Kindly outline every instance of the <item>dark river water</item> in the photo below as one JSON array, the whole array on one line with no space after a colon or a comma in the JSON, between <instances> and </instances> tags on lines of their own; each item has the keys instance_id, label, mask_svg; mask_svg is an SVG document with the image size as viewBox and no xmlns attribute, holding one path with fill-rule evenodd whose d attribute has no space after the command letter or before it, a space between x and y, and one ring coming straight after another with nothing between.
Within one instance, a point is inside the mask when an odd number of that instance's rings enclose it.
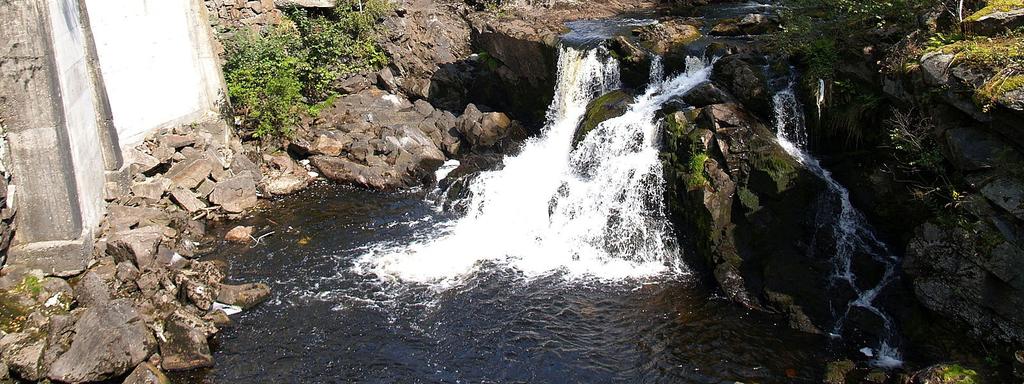
<instances>
[{"instance_id":1,"label":"dark river water","mask_svg":"<svg viewBox=\"0 0 1024 384\"><path fill-rule=\"evenodd\" d=\"M403 241L431 229L441 218L422 193L379 193L332 185L319 185L277 203L244 222L256 226L256 236L274 231L254 247L220 244L210 257L228 262L230 279L240 282L261 281L268 283L274 292L269 301L252 310L233 316L234 323L214 338L216 368L177 379L187 382L233 383L332 382L403 383L515 383L519 382L586 383L634 382L643 383L819 382L826 360L824 338L793 332L780 320L749 312L714 294L687 274L612 282L563 279L558 273L529 278L501 265L486 266L453 288L438 289L416 284L391 281L353 270L355 260L372 244ZM213 228L220 235L226 228Z\"/></svg>"}]
</instances>

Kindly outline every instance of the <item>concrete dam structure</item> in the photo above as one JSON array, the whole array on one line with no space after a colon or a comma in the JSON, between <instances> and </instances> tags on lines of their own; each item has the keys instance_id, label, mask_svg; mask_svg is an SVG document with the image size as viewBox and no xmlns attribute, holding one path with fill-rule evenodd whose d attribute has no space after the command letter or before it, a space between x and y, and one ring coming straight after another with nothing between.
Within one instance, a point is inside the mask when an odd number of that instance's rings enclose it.
<instances>
[{"instance_id":1,"label":"concrete dam structure","mask_svg":"<svg viewBox=\"0 0 1024 384\"><path fill-rule=\"evenodd\" d=\"M70 275L85 268L93 245L93 232L105 214L105 198L113 198L125 185L126 163L123 150L141 142L146 134L157 129L217 118L224 88L206 9L201 0L21 0L0 3L0 102L0 120L6 136L6 168L14 175L7 200L14 203L16 231L8 253L8 262L28 265L54 275Z\"/></svg>"}]
</instances>

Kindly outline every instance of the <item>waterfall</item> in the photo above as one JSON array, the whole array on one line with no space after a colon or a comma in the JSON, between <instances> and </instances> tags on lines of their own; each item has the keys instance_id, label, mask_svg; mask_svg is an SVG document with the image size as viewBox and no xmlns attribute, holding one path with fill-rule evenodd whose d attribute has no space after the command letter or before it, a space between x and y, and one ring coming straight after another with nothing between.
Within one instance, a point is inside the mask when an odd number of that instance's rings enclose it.
<instances>
[{"instance_id":1,"label":"waterfall","mask_svg":"<svg viewBox=\"0 0 1024 384\"><path fill-rule=\"evenodd\" d=\"M879 294L895 277L897 259L876 236L861 213L854 208L850 200L849 191L835 180L830 172L822 167L818 160L809 154L806 149L807 137L802 107L794 93L795 80L791 80L786 87L774 95L773 100L777 140L784 149L826 184L828 196L838 212L819 213L819 218L827 218L830 222L823 224L831 226L835 246L831 279L833 284L842 284L856 292L856 297L845 305L842 313L838 315L831 333L834 337L841 337L847 316L854 307L862 308L878 316L882 321L884 329L876 348L865 348L861 351L874 359L873 363L879 367L892 368L902 365L901 356L895 345L897 339L892 319L873 303ZM852 268L853 258L858 255L868 255L884 267L884 275L876 285L868 289L861 289L857 284L857 277Z\"/></svg>"},{"instance_id":2,"label":"waterfall","mask_svg":"<svg viewBox=\"0 0 1024 384\"><path fill-rule=\"evenodd\" d=\"M555 96L547 112L547 123L540 136L527 141L517 155L506 157L500 169L482 173L470 182L466 214L409 243L376 247L359 259L355 268L384 278L446 286L455 284L478 268L491 263L509 266L526 276L538 276L558 272L569 278L617 279L650 276L682 271L670 226L664 216L663 183L658 149L660 126L655 114L671 97L681 95L708 78L710 68L699 60L690 60L687 72L663 81L652 79L650 87L630 105L624 115L599 124L573 151L572 139L592 99L620 86L618 63L601 47L584 51L564 46L560 48Z\"/></svg>"}]
</instances>

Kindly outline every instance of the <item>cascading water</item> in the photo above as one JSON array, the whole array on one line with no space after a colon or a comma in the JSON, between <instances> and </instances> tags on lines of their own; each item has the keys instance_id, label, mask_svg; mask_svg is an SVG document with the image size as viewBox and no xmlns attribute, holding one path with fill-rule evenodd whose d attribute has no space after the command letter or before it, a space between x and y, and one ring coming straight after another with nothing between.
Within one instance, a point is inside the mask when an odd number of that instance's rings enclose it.
<instances>
[{"instance_id":1,"label":"cascading water","mask_svg":"<svg viewBox=\"0 0 1024 384\"><path fill-rule=\"evenodd\" d=\"M360 259L355 268L387 278L443 285L453 284L486 261L510 265L528 277L562 271L569 278L584 276L603 279L650 276L682 270L670 226L664 216L663 181L657 146L660 127L655 115L665 102L708 79L709 69L701 60L690 60L688 71L665 81L655 68L650 86L623 115L600 124L573 150L572 139L591 99L620 86L618 63L600 48L584 51L562 46L559 57L557 86L542 136L527 141L518 155L505 158L500 170L481 173L470 184L466 216L443 225L441 231L407 244L374 249Z\"/></svg>"},{"instance_id":2,"label":"cascading water","mask_svg":"<svg viewBox=\"0 0 1024 384\"><path fill-rule=\"evenodd\" d=\"M866 354L874 358L873 364L882 367L893 368L902 365L901 356L895 345L897 339L892 319L873 303L879 294L895 277L895 270L898 260L876 236L862 215L851 203L848 190L836 181L828 170L824 169L818 161L806 151L807 136L802 107L794 94L795 80L791 79L785 88L777 92L773 97L775 122L778 142L785 150L825 183L828 195L833 211L819 213L818 218L831 221L823 224L831 227L835 247L833 259L834 267L831 279L833 285L841 284L855 293L856 297L844 305L841 313L837 313L835 324L831 332L833 337L841 337L849 313L855 307L867 310L880 318L884 328L877 347L861 349ZM867 255L884 267L883 277L873 286L867 289L860 288L852 267L854 256Z\"/></svg>"}]
</instances>

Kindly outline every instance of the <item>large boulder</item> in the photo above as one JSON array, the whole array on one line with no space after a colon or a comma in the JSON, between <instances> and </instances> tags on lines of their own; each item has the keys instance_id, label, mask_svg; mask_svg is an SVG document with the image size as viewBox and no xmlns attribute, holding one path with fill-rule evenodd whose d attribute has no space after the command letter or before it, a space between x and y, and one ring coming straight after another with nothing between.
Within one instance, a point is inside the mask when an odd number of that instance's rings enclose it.
<instances>
[{"instance_id":1,"label":"large boulder","mask_svg":"<svg viewBox=\"0 0 1024 384\"><path fill-rule=\"evenodd\" d=\"M729 55L718 60L714 65L712 78L713 82L733 95L748 109L752 111L762 118L771 116L772 107L771 102L772 98L769 92L765 75L762 69L749 58L741 55Z\"/></svg>"},{"instance_id":2,"label":"large boulder","mask_svg":"<svg viewBox=\"0 0 1024 384\"><path fill-rule=\"evenodd\" d=\"M1024 6L1017 2L1018 6L1008 5L991 5L982 9L964 20L964 28L974 34L988 36L995 36L1000 35L1024 26Z\"/></svg>"},{"instance_id":3,"label":"large boulder","mask_svg":"<svg viewBox=\"0 0 1024 384\"><path fill-rule=\"evenodd\" d=\"M763 123L737 104L714 104L701 109L674 113L668 116L663 157L673 217L681 228L687 228L701 257L694 261L694 265L705 265L718 284L731 299L753 309L774 311L785 314L793 328L816 333L831 321L827 296L822 294L830 268L825 261L812 259L807 245L812 234L814 214L806 209L806 202L815 200L824 189L823 182L805 169L779 146L774 135ZM812 280L806 276L822 276Z\"/></svg>"},{"instance_id":4,"label":"large boulder","mask_svg":"<svg viewBox=\"0 0 1024 384\"><path fill-rule=\"evenodd\" d=\"M120 299L85 309L74 327L74 334L69 348L54 361L47 376L53 380L63 382L77 382L100 381L123 375L150 356L156 345L156 341L152 333L134 307L130 299Z\"/></svg>"},{"instance_id":5,"label":"large boulder","mask_svg":"<svg viewBox=\"0 0 1024 384\"><path fill-rule=\"evenodd\" d=\"M586 112L582 121L574 136L573 143L574 146L586 138L587 134L595 128L601 123L610 119L618 117L624 114L628 108L635 100L634 96L623 90L614 90L603 95L593 100L587 105Z\"/></svg>"},{"instance_id":6,"label":"large boulder","mask_svg":"<svg viewBox=\"0 0 1024 384\"><path fill-rule=\"evenodd\" d=\"M465 138L473 149L486 149L494 147L502 140L510 136L514 128L513 122L506 114L499 112L482 112L473 104L469 104L463 113L459 118L457 125L458 132Z\"/></svg>"},{"instance_id":7,"label":"large boulder","mask_svg":"<svg viewBox=\"0 0 1024 384\"><path fill-rule=\"evenodd\" d=\"M736 19L725 19L720 21L711 29L710 34L717 36L735 36L758 35L765 34L778 28L778 20L763 14L747 14L740 18Z\"/></svg>"}]
</instances>

